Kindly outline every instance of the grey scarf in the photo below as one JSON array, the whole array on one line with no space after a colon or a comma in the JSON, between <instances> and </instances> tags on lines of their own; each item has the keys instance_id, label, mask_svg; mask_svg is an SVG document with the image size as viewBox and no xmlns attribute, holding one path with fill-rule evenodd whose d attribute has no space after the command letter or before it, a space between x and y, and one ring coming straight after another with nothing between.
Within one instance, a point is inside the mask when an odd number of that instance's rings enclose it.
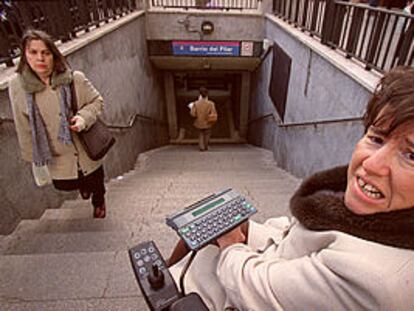
<instances>
[{"instance_id":1,"label":"grey scarf","mask_svg":"<svg viewBox=\"0 0 414 311\"><path fill-rule=\"evenodd\" d=\"M20 79L26 92L27 104L32 137L32 145L33 161L36 166L41 166L51 162L52 156L50 145L45 124L35 100L35 93L41 91L46 87L29 68L25 68L20 76ZM70 84L72 81L72 76L71 72L67 71L58 75L54 73L51 78L51 83L52 87L59 87L60 91L60 106L61 110L60 119L60 124L58 136L58 140L65 144L73 144L68 121L72 115L71 110L71 95Z\"/></svg>"},{"instance_id":2,"label":"grey scarf","mask_svg":"<svg viewBox=\"0 0 414 311\"><path fill-rule=\"evenodd\" d=\"M37 166L41 166L50 163L52 156L47 133L45 124L35 100L34 93L26 93L30 127L31 127L32 143L32 149L33 163ZM61 109L60 120L60 124L58 136L58 140L65 144L73 144L68 121L71 116L71 93L69 85L62 85L60 88L60 105Z\"/></svg>"}]
</instances>

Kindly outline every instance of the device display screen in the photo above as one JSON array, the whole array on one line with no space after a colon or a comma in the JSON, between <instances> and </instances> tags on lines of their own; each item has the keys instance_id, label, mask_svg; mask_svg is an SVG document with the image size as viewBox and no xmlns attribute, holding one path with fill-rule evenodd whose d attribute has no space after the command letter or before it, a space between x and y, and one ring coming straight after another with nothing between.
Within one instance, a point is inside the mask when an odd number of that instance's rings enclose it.
<instances>
[{"instance_id":1,"label":"device display screen","mask_svg":"<svg viewBox=\"0 0 414 311\"><path fill-rule=\"evenodd\" d=\"M198 209L193 212L192 211L192 216L195 217L196 217L202 214L212 208L220 204L226 200L224 198L220 198L220 199L210 203Z\"/></svg>"}]
</instances>

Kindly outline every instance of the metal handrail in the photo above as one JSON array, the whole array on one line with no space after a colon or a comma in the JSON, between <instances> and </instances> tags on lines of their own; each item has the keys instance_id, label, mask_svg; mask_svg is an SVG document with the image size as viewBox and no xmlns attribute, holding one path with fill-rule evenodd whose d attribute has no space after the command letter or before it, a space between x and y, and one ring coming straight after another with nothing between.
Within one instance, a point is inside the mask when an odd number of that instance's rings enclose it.
<instances>
[{"instance_id":1,"label":"metal handrail","mask_svg":"<svg viewBox=\"0 0 414 311\"><path fill-rule=\"evenodd\" d=\"M300 122L284 123L278 124L278 127L288 127L307 126L314 126L323 124L327 124L338 123L347 122L362 121L364 117L360 116L362 117L351 117L347 118L331 119L324 120L308 121Z\"/></svg>"},{"instance_id":2,"label":"metal handrail","mask_svg":"<svg viewBox=\"0 0 414 311\"><path fill-rule=\"evenodd\" d=\"M105 125L109 128L114 129L125 129L132 128L138 119L144 120L157 124L157 123L161 125L166 127L168 126L167 122L159 120L146 116L139 114L135 114L129 118L129 121L125 124L112 124L108 123L104 120L102 120ZM14 119L13 118L5 117L1 117L0 115L0 125L3 123L14 123Z\"/></svg>"},{"instance_id":3,"label":"metal handrail","mask_svg":"<svg viewBox=\"0 0 414 311\"><path fill-rule=\"evenodd\" d=\"M270 114L263 115L255 119L250 120L248 121L248 125L250 125L251 124L267 118L272 117L274 122L277 123L278 123L278 121L275 117L273 113L268 113Z\"/></svg>"},{"instance_id":4,"label":"metal handrail","mask_svg":"<svg viewBox=\"0 0 414 311\"><path fill-rule=\"evenodd\" d=\"M402 11L372 7L365 4L358 4L335 0L273 0L273 10L275 15L305 32L320 39L322 44L327 45L333 49L339 49L345 53L346 58L354 58L362 62L367 70L373 69L382 73L398 65L414 66L414 15L410 15Z\"/></svg>"},{"instance_id":5,"label":"metal handrail","mask_svg":"<svg viewBox=\"0 0 414 311\"><path fill-rule=\"evenodd\" d=\"M132 116L131 116L128 121L127 124L109 124L104 121L108 128L115 129L125 129L132 128L138 119L140 119L151 122L157 124L157 123L161 125L166 127L168 126L167 122L159 120L146 116L140 114L136 114Z\"/></svg>"},{"instance_id":6,"label":"metal handrail","mask_svg":"<svg viewBox=\"0 0 414 311\"><path fill-rule=\"evenodd\" d=\"M108 23L111 19L115 19L136 9L136 0L62 0L44 1L40 0L32 1L18 1L4 0L0 2L0 64L4 63L9 67L15 66L12 59L20 55L19 47L20 39L25 29L31 28L42 29L49 33L55 40L65 42L77 37L77 32L82 31L88 32L91 27L99 27L102 22Z\"/></svg>"},{"instance_id":7,"label":"metal handrail","mask_svg":"<svg viewBox=\"0 0 414 311\"><path fill-rule=\"evenodd\" d=\"M364 116L333 119L318 120L312 121L295 122L287 123L280 123L275 117L274 113L270 113L265 115L264 115L252 120L249 120L248 124L250 125L251 124L267 118L272 117L273 121L277 124L278 127L287 127L308 126L313 126L323 124L338 123L343 122L347 122L362 121Z\"/></svg>"}]
</instances>

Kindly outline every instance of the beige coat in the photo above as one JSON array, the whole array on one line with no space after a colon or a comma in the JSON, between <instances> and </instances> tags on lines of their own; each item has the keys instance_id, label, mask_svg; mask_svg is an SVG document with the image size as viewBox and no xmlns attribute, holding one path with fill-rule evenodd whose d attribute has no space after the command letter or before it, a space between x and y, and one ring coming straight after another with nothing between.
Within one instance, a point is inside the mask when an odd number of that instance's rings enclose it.
<instances>
[{"instance_id":1,"label":"beige coat","mask_svg":"<svg viewBox=\"0 0 414 311\"><path fill-rule=\"evenodd\" d=\"M194 122L194 126L198 129L207 129L212 127L211 123L207 122L207 118L210 114L214 113L218 114L215 108L214 102L210 101L211 100L200 98L202 99L197 100L191 108L191 115L197 119Z\"/></svg>"},{"instance_id":2,"label":"beige coat","mask_svg":"<svg viewBox=\"0 0 414 311\"><path fill-rule=\"evenodd\" d=\"M43 91L35 93L35 101L44 120L49 139L52 152L52 163L47 166L53 179L74 179L78 177L78 169L82 170L84 175L88 175L102 165L102 161L92 161L86 154L77 136L72 134L74 144L66 145L57 140L60 122L60 93L59 89L54 89L49 85ZM32 162L32 141L26 101L26 94L17 75L9 82L9 94L12 106L16 129L22 157L25 161ZM99 93L88 80L82 72L74 71L74 83L77 95L78 109L78 114L83 117L86 123L86 128L88 128L95 122L97 117L101 112L103 108L103 100Z\"/></svg>"},{"instance_id":3,"label":"beige coat","mask_svg":"<svg viewBox=\"0 0 414 311\"><path fill-rule=\"evenodd\" d=\"M266 311L271 310L301 311L305 310L326 311L372 310L379 311L414 311L414 251L380 244L362 239L337 231L310 231L294 220L291 224L287 217L269 219L265 224L250 223L248 244L234 244L220 253L216 247L208 246L198 253L185 278L187 292L198 291L209 306L209 310L221 310L230 305L242 310ZM183 261L170 270L177 279Z\"/></svg>"}]
</instances>

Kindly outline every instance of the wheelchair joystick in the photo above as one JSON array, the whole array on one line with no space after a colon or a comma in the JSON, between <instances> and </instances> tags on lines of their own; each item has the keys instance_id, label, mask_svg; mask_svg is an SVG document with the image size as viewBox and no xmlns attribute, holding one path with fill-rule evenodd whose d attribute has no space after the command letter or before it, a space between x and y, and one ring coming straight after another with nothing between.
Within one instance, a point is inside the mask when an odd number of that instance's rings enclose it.
<instances>
[{"instance_id":1,"label":"wheelchair joystick","mask_svg":"<svg viewBox=\"0 0 414 311\"><path fill-rule=\"evenodd\" d=\"M171 274L168 270L166 263L154 242L148 241L139 244L129 249L129 255L139 286L148 305L151 311L209 311L200 297L195 293L191 293L187 295L180 293Z\"/></svg>"},{"instance_id":2,"label":"wheelchair joystick","mask_svg":"<svg viewBox=\"0 0 414 311\"><path fill-rule=\"evenodd\" d=\"M159 268L156 264L152 264L152 266L149 272L148 279L148 281L152 289L157 290L163 287L165 283L165 279L163 271L159 269Z\"/></svg>"}]
</instances>

